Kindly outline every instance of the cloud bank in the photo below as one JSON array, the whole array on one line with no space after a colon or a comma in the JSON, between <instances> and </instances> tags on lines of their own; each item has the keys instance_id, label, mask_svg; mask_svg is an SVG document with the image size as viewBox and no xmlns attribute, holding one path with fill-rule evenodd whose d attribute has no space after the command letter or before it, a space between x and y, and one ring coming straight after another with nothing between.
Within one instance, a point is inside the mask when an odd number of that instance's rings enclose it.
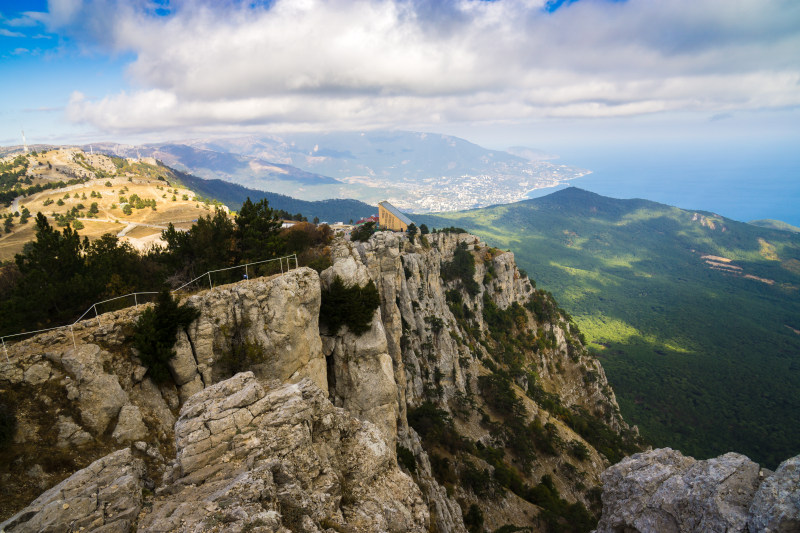
<instances>
[{"instance_id":1,"label":"cloud bank","mask_svg":"<svg viewBox=\"0 0 800 533\"><path fill-rule=\"evenodd\" d=\"M793 0L630 0L622 2L582 0L547 13L544 0L458 0L451 2L400 0L277 0L273 2L170 2L170 13L149 2L52 1L45 19L51 30L108 53L125 53L135 57L127 69L132 90L95 99L74 92L66 111L73 121L89 123L103 131L120 133L153 130L219 130L265 127L288 130L348 129L452 123L513 122L552 117L620 117L667 112L699 112L711 116L746 110L791 108L800 104L800 2Z\"/></svg>"}]
</instances>

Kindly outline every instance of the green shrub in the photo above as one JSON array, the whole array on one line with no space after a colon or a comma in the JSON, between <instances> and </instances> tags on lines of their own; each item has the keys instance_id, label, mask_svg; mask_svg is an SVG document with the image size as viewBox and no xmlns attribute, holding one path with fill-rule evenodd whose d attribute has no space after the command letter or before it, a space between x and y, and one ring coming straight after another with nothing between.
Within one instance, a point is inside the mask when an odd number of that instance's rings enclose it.
<instances>
[{"instance_id":1,"label":"green shrub","mask_svg":"<svg viewBox=\"0 0 800 533\"><path fill-rule=\"evenodd\" d=\"M414 454L408 449L398 444L396 449L397 453L397 458L400 465L401 465L409 471L415 473L417 468L416 461Z\"/></svg>"},{"instance_id":2,"label":"green shrub","mask_svg":"<svg viewBox=\"0 0 800 533\"><path fill-rule=\"evenodd\" d=\"M464 229L459 227L455 227L451 226L452 227L443 228L439 230L438 231L440 233L468 233L468 231ZM438 232L434 228L433 232L435 233Z\"/></svg>"},{"instance_id":3,"label":"green shrub","mask_svg":"<svg viewBox=\"0 0 800 533\"><path fill-rule=\"evenodd\" d=\"M586 461L589 457L589 451L587 447L581 442L576 440L572 440L569 444L569 451L572 456L581 461Z\"/></svg>"},{"instance_id":4,"label":"green shrub","mask_svg":"<svg viewBox=\"0 0 800 533\"><path fill-rule=\"evenodd\" d=\"M307 266L313 269L319 273L331 266L332 266L332 262L329 256L325 255L322 255L315 258L308 262Z\"/></svg>"},{"instance_id":5,"label":"green shrub","mask_svg":"<svg viewBox=\"0 0 800 533\"><path fill-rule=\"evenodd\" d=\"M429 455L432 473L438 482L443 485L447 484L452 485L456 484L458 480L454 469L452 463L449 458L441 456L435 453L430 453Z\"/></svg>"},{"instance_id":6,"label":"green shrub","mask_svg":"<svg viewBox=\"0 0 800 533\"><path fill-rule=\"evenodd\" d=\"M13 407L5 399L0 397L0 449L3 449L11 444L16 428L17 422L15 413Z\"/></svg>"},{"instance_id":7,"label":"green shrub","mask_svg":"<svg viewBox=\"0 0 800 533\"><path fill-rule=\"evenodd\" d=\"M347 287L340 277L336 276L328 288L322 290L322 295L320 313L320 321L327 325L330 333L335 335L339 332L342 326L347 326L352 333L360 335L368 331L375 311L380 306L380 299L377 288L371 279L364 287L356 285Z\"/></svg>"},{"instance_id":8,"label":"green shrub","mask_svg":"<svg viewBox=\"0 0 800 533\"><path fill-rule=\"evenodd\" d=\"M483 533L484 529L483 527L484 523L484 519L483 514L479 507L475 504L471 504L468 511L464 516L464 524L470 533Z\"/></svg>"},{"instance_id":9,"label":"green shrub","mask_svg":"<svg viewBox=\"0 0 800 533\"><path fill-rule=\"evenodd\" d=\"M161 383L171 378L168 363L176 354L174 347L177 332L180 328L185 328L199 316L200 312L187 304L180 305L174 300L168 290L164 289L160 292L155 306L147 309L141 314L135 326L133 337L133 345L138 350L140 358L144 366L148 368L148 374L154 382Z\"/></svg>"},{"instance_id":10,"label":"green shrub","mask_svg":"<svg viewBox=\"0 0 800 533\"><path fill-rule=\"evenodd\" d=\"M452 453L469 449L469 444L455 429L450 415L445 411L436 407L433 403L426 401L418 407L409 409L407 417L409 423L428 446L440 446Z\"/></svg>"},{"instance_id":11,"label":"green shrub","mask_svg":"<svg viewBox=\"0 0 800 533\"><path fill-rule=\"evenodd\" d=\"M418 229L414 223L408 225L406 234L407 233L409 240L409 242L413 244L415 241L415 236L418 232Z\"/></svg>"},{"instance_id":12,"label":"green shrub","mask_svg":"<svg viewBox=\"0 0 800 533\"><path fill-rule=\"evenodd\" d=\"M364 242L368 241L370 237L374 234L376 230L374 221L369 221L358 227L354 229L351 233L351 241L357 241Z\"/></svg>"},{"instance_id":13,"label":"green shrub","mask_svg":"<svg viewBox=\"0 0 800 533\"><path fill-rule=\"evenodd\" d=\"M467 248L466 242L459 243L454 252L452 261L448 262L443 262L441 266L441 276L444 281L460 280L469 294L473 296L477 295L480 289L478 283L474 280L475 270L475 266L474 257Z\"/></svg>"},{"instance_id":14,"label":"green shrub","mask_svg":"<svg viewBox=\"0 0 800 533\"><path fill-rule=\"evenodd\" d=\"M219 355L216 359L216 365L222 376L231 377L237 373L249 370L255 365L265 362L266 358L263 346L259 342L248 339L246 333L250 326L249 320L245 318L239 321L233 316L233 326L224 325L219 328L224 340L224 344L216 346L216 351Z\"/></svg>"},{"instance_id":15,"label":"green shrub","mask_svg":"<svg viewBox=\"0 0 800 533\"><path fill-rule=\"evenodd\" d=\"M478 498L485 499L492 496L495 484L488 469L480 470L469 463L463 465L460 474L461 484L465 487L470 489Z\"/></svg>"}]
</instances>

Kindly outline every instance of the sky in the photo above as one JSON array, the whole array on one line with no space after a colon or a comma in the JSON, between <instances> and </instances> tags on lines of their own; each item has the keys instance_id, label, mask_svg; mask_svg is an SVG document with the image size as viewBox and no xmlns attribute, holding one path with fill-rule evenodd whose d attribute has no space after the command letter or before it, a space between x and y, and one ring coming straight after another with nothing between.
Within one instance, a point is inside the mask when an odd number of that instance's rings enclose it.
<instances>
[{"instance_id":1,"label":"sky","mask_svg":"<svg viewBox=\"0 0 800 533\"><path fill-rule=\"evenodd\" d=\"M800 145L800 3L796 0L469 0L250 0L84 0L20 1L0 0L0 145L19 144L23 128L29 143L80 143L105 140L134 143L224 135L294 131L397 129L450 133L497 150L518 144L567 153L582 145L592 148L681 143L691 145L709 143Z\"/></svg>"}]
</instances>

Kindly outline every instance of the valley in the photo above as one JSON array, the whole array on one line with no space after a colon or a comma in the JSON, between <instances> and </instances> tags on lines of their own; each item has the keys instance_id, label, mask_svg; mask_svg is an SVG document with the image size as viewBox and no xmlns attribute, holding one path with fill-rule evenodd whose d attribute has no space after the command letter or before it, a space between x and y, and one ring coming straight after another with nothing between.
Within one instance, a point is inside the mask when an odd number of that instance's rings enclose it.
<instances>
[{"instance_id":1,"label":"valley","mask_svg":"<svg viewBox=\"0 0 800 533\"><path fill-rule=\"evenodd\" d=\"M577 322L602 362L618 395L623 414L656 446L672 446L696 457L709 457L733 448L773 468L800 440L799 374L800 284L800 241L797 234L745 224L708 213L687 211L643 200L615 200L570 187L546 197L504 206L433 216L415 216L416 221L434 227L454 225L479 234L494 245L513 250L520 264L542 288L550 290Z\"/></svg>"}]
</instances>

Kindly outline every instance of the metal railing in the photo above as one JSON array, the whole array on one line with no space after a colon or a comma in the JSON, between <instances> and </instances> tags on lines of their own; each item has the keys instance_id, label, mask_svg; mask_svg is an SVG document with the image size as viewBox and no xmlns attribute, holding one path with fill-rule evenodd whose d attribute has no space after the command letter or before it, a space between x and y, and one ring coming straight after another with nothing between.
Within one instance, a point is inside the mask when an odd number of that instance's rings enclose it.
<instances>
[{"instance_id":1,"label":"metal railing","mask_svg":"<svg viewBox=\"0 0 800 533\"><path fill-rule=\"evenodd\" d=\"M74 332L74 326L93 310L99 327L101 324L97 306L133 296L134 306L139 307L138 295L155 295L159 292L135 292L94 303L77 319L73 323L54 327L19 333L0 336L1 341L7 363L10 362L5 342L5 338L10 338L30 335L67 328L70 329L74 347L77 348ZM209 288L214 289L211 274L243 268L245 272L243 280L249 280L250 267L279 261L280 265L280 273L284 274L292 270L292 262L295 270L299 267L296 254L249 263L241 265L208 271L175 289L169 292L173 294L180 291L204 278L208 278ZM124 306L119 309L125 308L131 306Z\"/></svg>"}]
</instances>

